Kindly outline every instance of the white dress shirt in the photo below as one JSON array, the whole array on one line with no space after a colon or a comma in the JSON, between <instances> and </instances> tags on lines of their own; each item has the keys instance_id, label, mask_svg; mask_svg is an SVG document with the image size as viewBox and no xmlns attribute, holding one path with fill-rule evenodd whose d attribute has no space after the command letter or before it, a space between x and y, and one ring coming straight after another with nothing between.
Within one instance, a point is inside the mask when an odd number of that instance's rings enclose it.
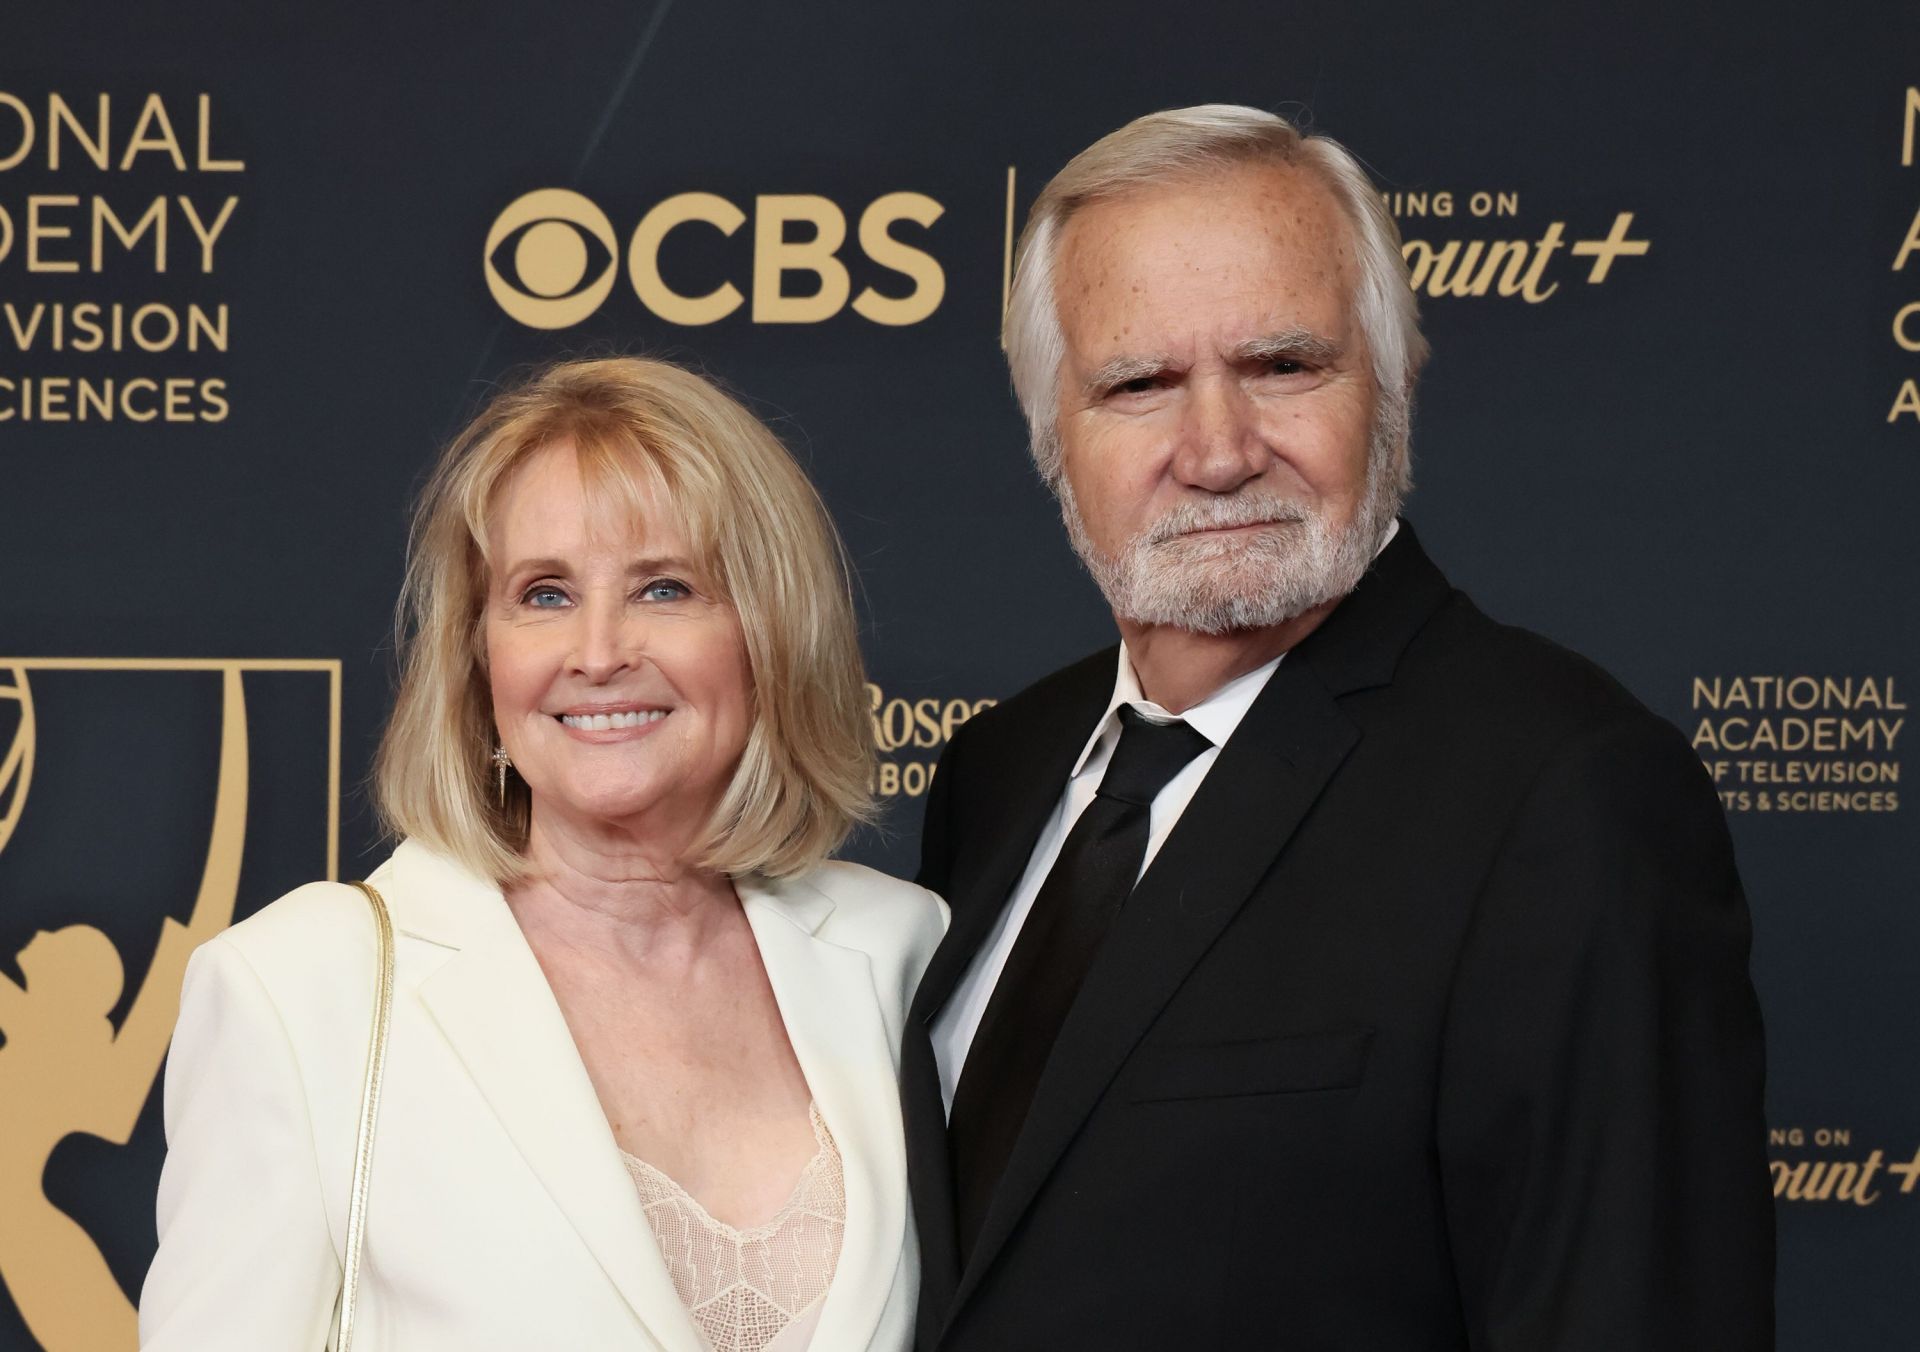
<instances>
[{"instance_id":1,"label":"white dress shirt","mask_svg":"<svg viewBox=\"0 0 1920 1352\"><path fill-rule=\"evenodd\" d=\"M1004 912L935 1021L931 1031L944 1100L949 1112L962 1066L995 987L1024 922L1072 827L1093 799L1120 737L1119 709L1129 704L1150 721L1166 723L1182 719L1212 743L1169 781L1151 804L1149 835L1142 871L1149 865L1197 791L1219 753L1282 660L1278 658L1231 681L1179 716L1144 698L1124 643L1120 648L1115 686L1106 710L1083 749Z\"/></svg>"},{"instance_id":2,"label":"white dress shirt","mask_svg":"<svg viewBox=\"0 0 1920 1352\"><path fill-rule=\"evenodd\" d=\"M931 1031L945 1105L950 1114L958 1078L993 992L1027 916L1071 829L1093 798L1120 737L1119 708L1129 704L1148 720L1163 723L1183 719L1212 744L1171 779L1151 804L1149 838L1141 869L1144 874L1226 744L1286 654L1225 684L1199 703L1177 716L1144 697L1124 643L1120 646L1115 687L1105 712L1092 733L1004 911L933 1024ZM1397 535L1398 519L1391 521L1374 552L1375 559Z\"/></svg>"}]
</instances>

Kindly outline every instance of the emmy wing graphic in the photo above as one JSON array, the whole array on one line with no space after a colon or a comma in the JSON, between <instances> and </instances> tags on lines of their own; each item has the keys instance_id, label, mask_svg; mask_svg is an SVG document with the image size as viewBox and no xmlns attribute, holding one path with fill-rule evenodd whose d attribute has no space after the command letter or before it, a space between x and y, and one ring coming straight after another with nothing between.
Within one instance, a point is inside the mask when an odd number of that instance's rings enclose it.
<instances>
[{"instance_id":1,"label":"emmy wing graphic","mask_svg":"<svg viewBox=\"0 0 1920 1352\"><path fill-rule=\"evenodd\" d=\"M45 1177L56 1146L78 1132L124 1147L152 1092L176 1021L184 971L191 951L234 921L247 835L250 776L249 734L243 670L329 671L333 716L327 833L329 863L337 850L338 710L339 669L337 663L175 663L151 665L219 671L221 691L217 776L201 879L184 924L167 914L159 918L143 980L117 1030L110 1017L125 992L127 964L107 933L87 923L66 923L35 932L15 956L21 982L0 973L0 1281L34 1339L50 1352L132 1352L137 1343L135 1308L90 1233L48 1197ZM28 810L36 754L42 747L32 684L36 667L138 670L146 663L0 661L0 852L13 841ZM151 1226L151 1193L140 1213Z\"/></svg>"}]
</instances>

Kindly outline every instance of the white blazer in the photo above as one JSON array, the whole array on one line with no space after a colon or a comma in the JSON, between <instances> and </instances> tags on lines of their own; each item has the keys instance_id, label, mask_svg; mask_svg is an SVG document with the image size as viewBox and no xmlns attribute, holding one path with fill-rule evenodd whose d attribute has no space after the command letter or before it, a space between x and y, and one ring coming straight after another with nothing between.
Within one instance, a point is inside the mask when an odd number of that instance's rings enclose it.
<instances>
[{"instance_id":1,"label":"white blazer","mask_svg":"<svg viewBox=\"0 0 1920 1352\"><path fill-rule=\"evenodd\" d=\"M677 1294L558 1003L498 888L423 846L406 842L370 877L393 911L398 979L372 1173L355 1352L525 1352L529 1349L699 1351L703 1341ZM357 1115L370 1032L376 951L371 909L356 889L322 882L298 889L198 949L189 966L164 1090L168 1151L158 1197L159 1248L139 1304L141 1346L154 1352L313 1352L328 1342L339 1285ZM848 1214L839 1259L811 1346L818 1352L909 1348L918 1287L918 1252L907 1193L897 1074L902 1025L912 992L947 922L933 894L851 863L829 863L796 880L736 883L798 1062L844 1158Z\"/></svg>"}]
</instances>

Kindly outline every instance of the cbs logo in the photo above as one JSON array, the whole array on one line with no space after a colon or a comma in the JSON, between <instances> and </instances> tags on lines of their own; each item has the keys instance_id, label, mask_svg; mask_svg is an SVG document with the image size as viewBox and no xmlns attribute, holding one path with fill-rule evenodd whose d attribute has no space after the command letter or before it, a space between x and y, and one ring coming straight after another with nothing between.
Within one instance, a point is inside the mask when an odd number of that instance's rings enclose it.
<instances>
[{"instance_id":1,"label":"cbs logo","mask_svg":"<svg viewBox=\"0 0 1920 1352\"><path fill-rule=\"evenodd\" d=\"M753 323L819 323L848 307L875 324L894 326L916 324L933 314L944 297L947 279L933 256L893 236L901 221L928 228L945 213L942 205L924 194L902 191L879 196L859 216L856 239L867 259L913 284L905 296L890 296L869 285L853 295L851 274L839 255L848 235L848 217L832 200L814 195L759 195L753 202L750 315ZM484 272L491 295L506 313L529 328L560 329L579 323L597 311L614 288L620 248L612 223L592 200L567 189L541 189L517 198L497 217L486 239ZM662 243L677 229L705 228L731 238L749 221L748 214L723 196L691 191L662 200L639 221L626 246L626 275L643 306L669 323L692 326L716 323L750 302L733 280L723 279L700 295L676 289L660 273ZM814 286L809 294L786 294L784 279L794 273L812 274Z\"/></svg>"}]
</instances>

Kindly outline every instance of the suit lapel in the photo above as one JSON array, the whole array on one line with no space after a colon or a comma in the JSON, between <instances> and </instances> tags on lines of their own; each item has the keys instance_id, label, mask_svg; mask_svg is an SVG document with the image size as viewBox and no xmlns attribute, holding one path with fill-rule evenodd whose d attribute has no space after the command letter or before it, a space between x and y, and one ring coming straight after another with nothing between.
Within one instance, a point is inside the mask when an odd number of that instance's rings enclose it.
<instances>
[{"instance_id":1,"label":"suit lapel","mask_svg":"<svg viewBox=\"0 0 1920 1352\"><path fill-rule=\"evenodd\" d=\"M930 1025L947 1002L998 919L1028 863L1034 847L1059 802L1071 770L1111 692L1110 682L1049 720L1043 740L1017 748L1022 757L1016 765L984 767L972 775L976 783L990 783L997 800L975 838L985 843L979 861L956 875L948 902L953 920L917 991L913 1006L916 1022Z\"/></svg>"},{"instance_id":2,"label":"suit lapel","mask_svg":"<svg viewBox=\"0 0 1920 1352\"><path fill-rule=\"evenodd\" d=\"M952 1168L938 1069L927 1028L916 1018L909 1017L903 1033L900 1099L903 1108L911 1199L920 1247L922 1275L916 1326L920 1344L930 1348L947 1312L960 1276L952 1180Z\"/></svg>"},{"instance_id":3,"label":"suit lapel","mask_svg":"<svg viewBox=\"0 0 1920 1352\"><path fill-rule=\"evenodd\" d=\"M867 1348L882 1316L900 1260L900 1242L907 1225L907 1189L900 1109L890 1043L867 955L823 940L814 933L834 904L806 883L742 882L737 883L792 1046L815 1101L840 1150L845 1176L847 1216L841 1250L813 1339L816 1348Z\"/></svg>"},{"instance_id":4,"label":"suit lapel","mask_svg":"<svg viewBox=\"0 0 1920 1352\"><path fill-rule=\"evenodd\" d=\"M422 1001L517 1149L637 1317L656 1348L666 1352L699 1352L702 1342L672 1283L606 1119L551 988L498 890L454 870L412 846L401 846L395 880L396 919L402 928L459 948L418 988ZM424 866L447 875L422 881Z\"/></svg>"},{"instance_id":5,"label":"suit lapel","mask_svg":"<svg viewBox=\"0 0 1920 1352\"><path fill-rule=\"evenodd\" d=\"M956 1305L970 1294L1118 1069L1190 971L1242 907L1360 736L1309 667L1283 661L1228 743L1114 924L1058 1037L955 1298ZM1218 822L1243 821L1246 829L1222 833Z\"/></svg>"},{"instance_id":6,"label":"suit lapel","mask_svg":"<svg viewBox=\"0 0 1920 1352\"><path fill-rule=\"evenodd\" d=\"M1042 832L1057 807L1073 765L1110 697L1117 650L1109 649L1068 672L1068 688L1042 704L1040 726L1002 737L1009 756L967 770L970 791L995 795L984 811L961 805L971 820L965 839L952 842L960 864L949 884L950 927L917 989L903 1037L901 1079L911 1190L923 1261L919 1330L925 1343L944 1320L960 1277L947 1123L930 1028L1000 918Z\"/></svg>"}]
</instances>

